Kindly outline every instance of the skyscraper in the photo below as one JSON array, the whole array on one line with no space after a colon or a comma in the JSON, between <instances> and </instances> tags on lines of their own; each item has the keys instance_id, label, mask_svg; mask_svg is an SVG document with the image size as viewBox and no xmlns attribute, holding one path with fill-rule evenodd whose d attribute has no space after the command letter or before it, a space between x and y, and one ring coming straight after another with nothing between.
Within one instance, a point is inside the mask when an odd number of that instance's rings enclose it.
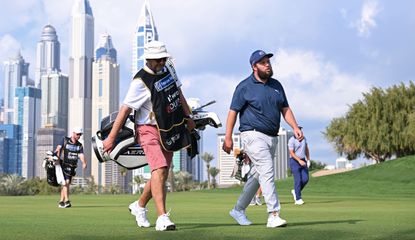
<instances>
[{"instance_id":1,"label":"skyscraper","mask_svg":"<svg viewBox=\"0 0 415 240\"><path fill-rule=\"evenodd\" d=\"M18 87L30 85L28 76L29 70L29 63L26 63L19 51L16 56L8 61L4 61L4 72L5 76L4 85L4 124L12 124L14 118L13 113L14 109L14 105L15 89Z\"/></svg>"},{"instance_id":2,"label":"skyscraper","mask_svg":"<svg viewBox=\"0 0 415 240\"><path fill-rule=\"evenodd\" d=\"M22 166L21 161L22 160L21 155L22 150L21 149L21 141L19 137L18 137L22 128L18 125L12 124L0 124L0 173L12 174L16 174L21 175L22 171L21 166Z\"/></svg>"},{"instance_id":3,"label":"skyscraper","mask_svg":"<svg viewBox=\"0 0 415 240\"><path fill-rule=\"evenodd\" d=\"M144 48L147 43L154 40L158 40L158 35L157 31L149 4L147 0L145 0L138 19L133 38L132 59L132 78L143 66L144 68L145 60L143 57L144 53ZM150 176L150 171L148 166L139 169L133 170L133 176L140 175L146 177Z\"/></svg>"},{"instance_id":4,"label":"skyscraper","mask_svg":"<svg viewBox=\"0 0 415 240\"><path fill-rule=\"evenodd\" d=\"M117 63L117 52L113 45L111 36L107 34L101 34L99 42L95 50L95 58L93 64L93 81L92 104L92 136L100 129L101 120L113 112L118 111L119 105L119 66ZM123 177L121 167L114 162L110 161L103 163L99 163L94 154L92 154L91 173L97 185L102 187L117 186L126 191L131 180L131 172L127 172Z\"/></svg>"},{"instance_id":5,"label":"skyscraper","mask_svg":"<svg viewBox=\"0 0 415 240\"><path fill-rule=\"evenodd\" d=\"M37 44L36 64L35 75L35 85L37 88L41 88L41 76L53 72L60 72L60 45L56 31L54 27L48 24L43 28L40 40Z\"/></svg>"},{"instance_id":6,"label":"skyscraper","mask_svg":"<svg viewBox=\"0 0 415 240\"><path fill-rule=\"evenodd\" d=\"M20 130L18 136L21 142L21 175L27 179L33 178L35 173L35 169L36 149L35 145L36 133L40 125L41 90L33 87L17 87L15 91L14 106L14 124L20 126Z\"/></svg>"},{"instance_id":7,"label":"skyscraper","mask_svg":"<svg viewBox=\"0 0 415 240\"><path fill-rule=\"evenodd\" d=\"M44 128L47 126L50 127L60 128L67 131L68 127L68 76L63 74L59 72L54 72L50 73L44 73L41 77L41 87L42 93L41 116L41 127Z\"/></svg>"},{"instance_id":8,"label":"skyscraper","mask_svg":"<svg viewBox=\"0 0 415 240\"><path fill-rule=\"evenodd\" d=\"M145 60L143 57L144 53L144 48L145 44L149 42L154 40L158 40L158 36L157 29L155 25L153 17L148 0L145 0L136 26L133 38L132 61L132 77L144 66Z\"/></svg>"},{"instance_id":9,"label":"skyscraper","mask_svg":"<svg viewBox=\"0 0 415 240\"><path fill-rule=\"evenodd\" d=\"M68 134L71 134L72 129L76 126L82 127L84 131L81 141L84 147L84 154L89 166L91 162L91 117L92 111L91 107L92 89L92 66L94 46L94 19L90 5L89 0L76 0L72 10L72 20L71 43L70 61L69 84L69 110L68 114L69 118L68 125ZM87 168L85 172L81 170L81 166L78 166L78 175L82 177L83 175L90 176L90 168Z\"/></svg>"}]
</instances>

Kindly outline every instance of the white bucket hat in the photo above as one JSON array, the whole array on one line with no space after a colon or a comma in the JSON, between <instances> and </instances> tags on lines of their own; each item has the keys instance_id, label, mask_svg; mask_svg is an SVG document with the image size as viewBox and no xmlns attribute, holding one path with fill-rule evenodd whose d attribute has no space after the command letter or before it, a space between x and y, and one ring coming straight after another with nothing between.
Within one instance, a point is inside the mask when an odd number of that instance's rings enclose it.
<instances>
[{"instance_id":1,"label":"white bucket hat","mask_svg":"<svg viewBox=\"0 0 415 240\"><path fill-rule=\"evenodd\" d=\"M74 127L73 130L74 133L79 134L83 134L83 130L82 127Z\"/></svg>"},{"instance_id":2,"label":"white bucket hat","mask_svg":"<svg viewBox=\"0 0 415 240\"><path fill-rule=\"evenodd\" d=\"M144 58L147 59L157 59L166 58L170 57L170 54L168 53L164 43L159 41L152 41L148 43L147 43L144 48Z\"/></svg>"}]
</instances>

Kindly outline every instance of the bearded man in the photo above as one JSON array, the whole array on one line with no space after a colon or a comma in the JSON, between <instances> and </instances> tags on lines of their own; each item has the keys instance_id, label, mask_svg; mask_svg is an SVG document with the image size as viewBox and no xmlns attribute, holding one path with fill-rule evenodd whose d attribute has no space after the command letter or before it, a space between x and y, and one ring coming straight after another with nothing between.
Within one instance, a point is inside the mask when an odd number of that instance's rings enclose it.
<instances>
[{"instance_id":1,"label":"bearded man","mask_svg":"<svg viewBox=\"0 0 415 240\"><path fill-rule=\"evenodd\" d=\"M266 53L262 50L257 50L251 54L250 63L253 73L247 78L238 84L234 92L227 120L225 138L222 149L229 154L233 149L232 133L237 118L238 112L240 121L239 128L241 135L242 146L245 152L251 160L251 167L246 184L234 208L230 211L230 215L241 225L249 225L253 223L248 220L245 214L246 209L259 187L261 187L267 208L268 216L267 227L273 228L287 225L287 221L280 217L280 204L278 197L274 180L274 159L278 138L278 134L280 126L280 117L282 113L285 120L293 129L294 134L298 140L303 138L303 133L299 128L293 113L289 105L283 88L281 84L278 80L272 78L273 72L270 59L273 55L272 53Z\"/></svg>"}]
</instances>

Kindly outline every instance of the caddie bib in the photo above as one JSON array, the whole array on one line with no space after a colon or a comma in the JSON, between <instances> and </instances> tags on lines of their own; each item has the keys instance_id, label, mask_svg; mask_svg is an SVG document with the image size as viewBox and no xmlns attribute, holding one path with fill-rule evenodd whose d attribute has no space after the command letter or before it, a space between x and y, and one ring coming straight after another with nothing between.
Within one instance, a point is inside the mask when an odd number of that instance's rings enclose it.
<instances>
[{"instance_id":1,"label":"caddie bib","mask_svg":"<svg viewBox=\"0 0 415 240\"><path fill-rule=\"evenodd\" d=\"M170 152L179 150L190 146L191 142L190 134L186 127L186 121L184 111L180 99L179 89L174 78L169 71L159 75L151 74L142 69L133 78L140 78L149 90L151 94L151 100L153 107L153 112L156 122L162 145L165 150Z\"/></svg>"}]
</instances>

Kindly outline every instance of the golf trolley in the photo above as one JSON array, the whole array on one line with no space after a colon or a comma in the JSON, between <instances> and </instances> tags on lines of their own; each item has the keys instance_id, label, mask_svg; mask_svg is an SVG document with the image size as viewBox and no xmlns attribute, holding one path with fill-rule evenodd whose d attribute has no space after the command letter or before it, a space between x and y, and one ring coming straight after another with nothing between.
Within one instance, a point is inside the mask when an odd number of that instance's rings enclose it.
<instances>
[{"instance_id":1,"label":"golf trolley","mask_svg":"<svg viewBox=\"0 0 415 240\"><path fill-rule=\"evenodd\" d=\"M147 165L147 160L143 148L135 142L135 137L136 133L134 117L133 115L129 115L117 136L114 149L109 154L103 151L103 142L108 136L112 128L118 112L114 112L102 119L100 129L92 139L92 144L95 155L100 163L105 162L110 160L115 162L121 166L128 169L136 169ZM207 125L217 128L221 127L221 123L216 113L204 111L201 109L216 102L212 101L191 111L193 114L193 119L196 125L196 130L204 130ZM197 131L193 131L192 134L195 134L196 138L201 138L197 135Z\"/></svg>"}]
</instances>

